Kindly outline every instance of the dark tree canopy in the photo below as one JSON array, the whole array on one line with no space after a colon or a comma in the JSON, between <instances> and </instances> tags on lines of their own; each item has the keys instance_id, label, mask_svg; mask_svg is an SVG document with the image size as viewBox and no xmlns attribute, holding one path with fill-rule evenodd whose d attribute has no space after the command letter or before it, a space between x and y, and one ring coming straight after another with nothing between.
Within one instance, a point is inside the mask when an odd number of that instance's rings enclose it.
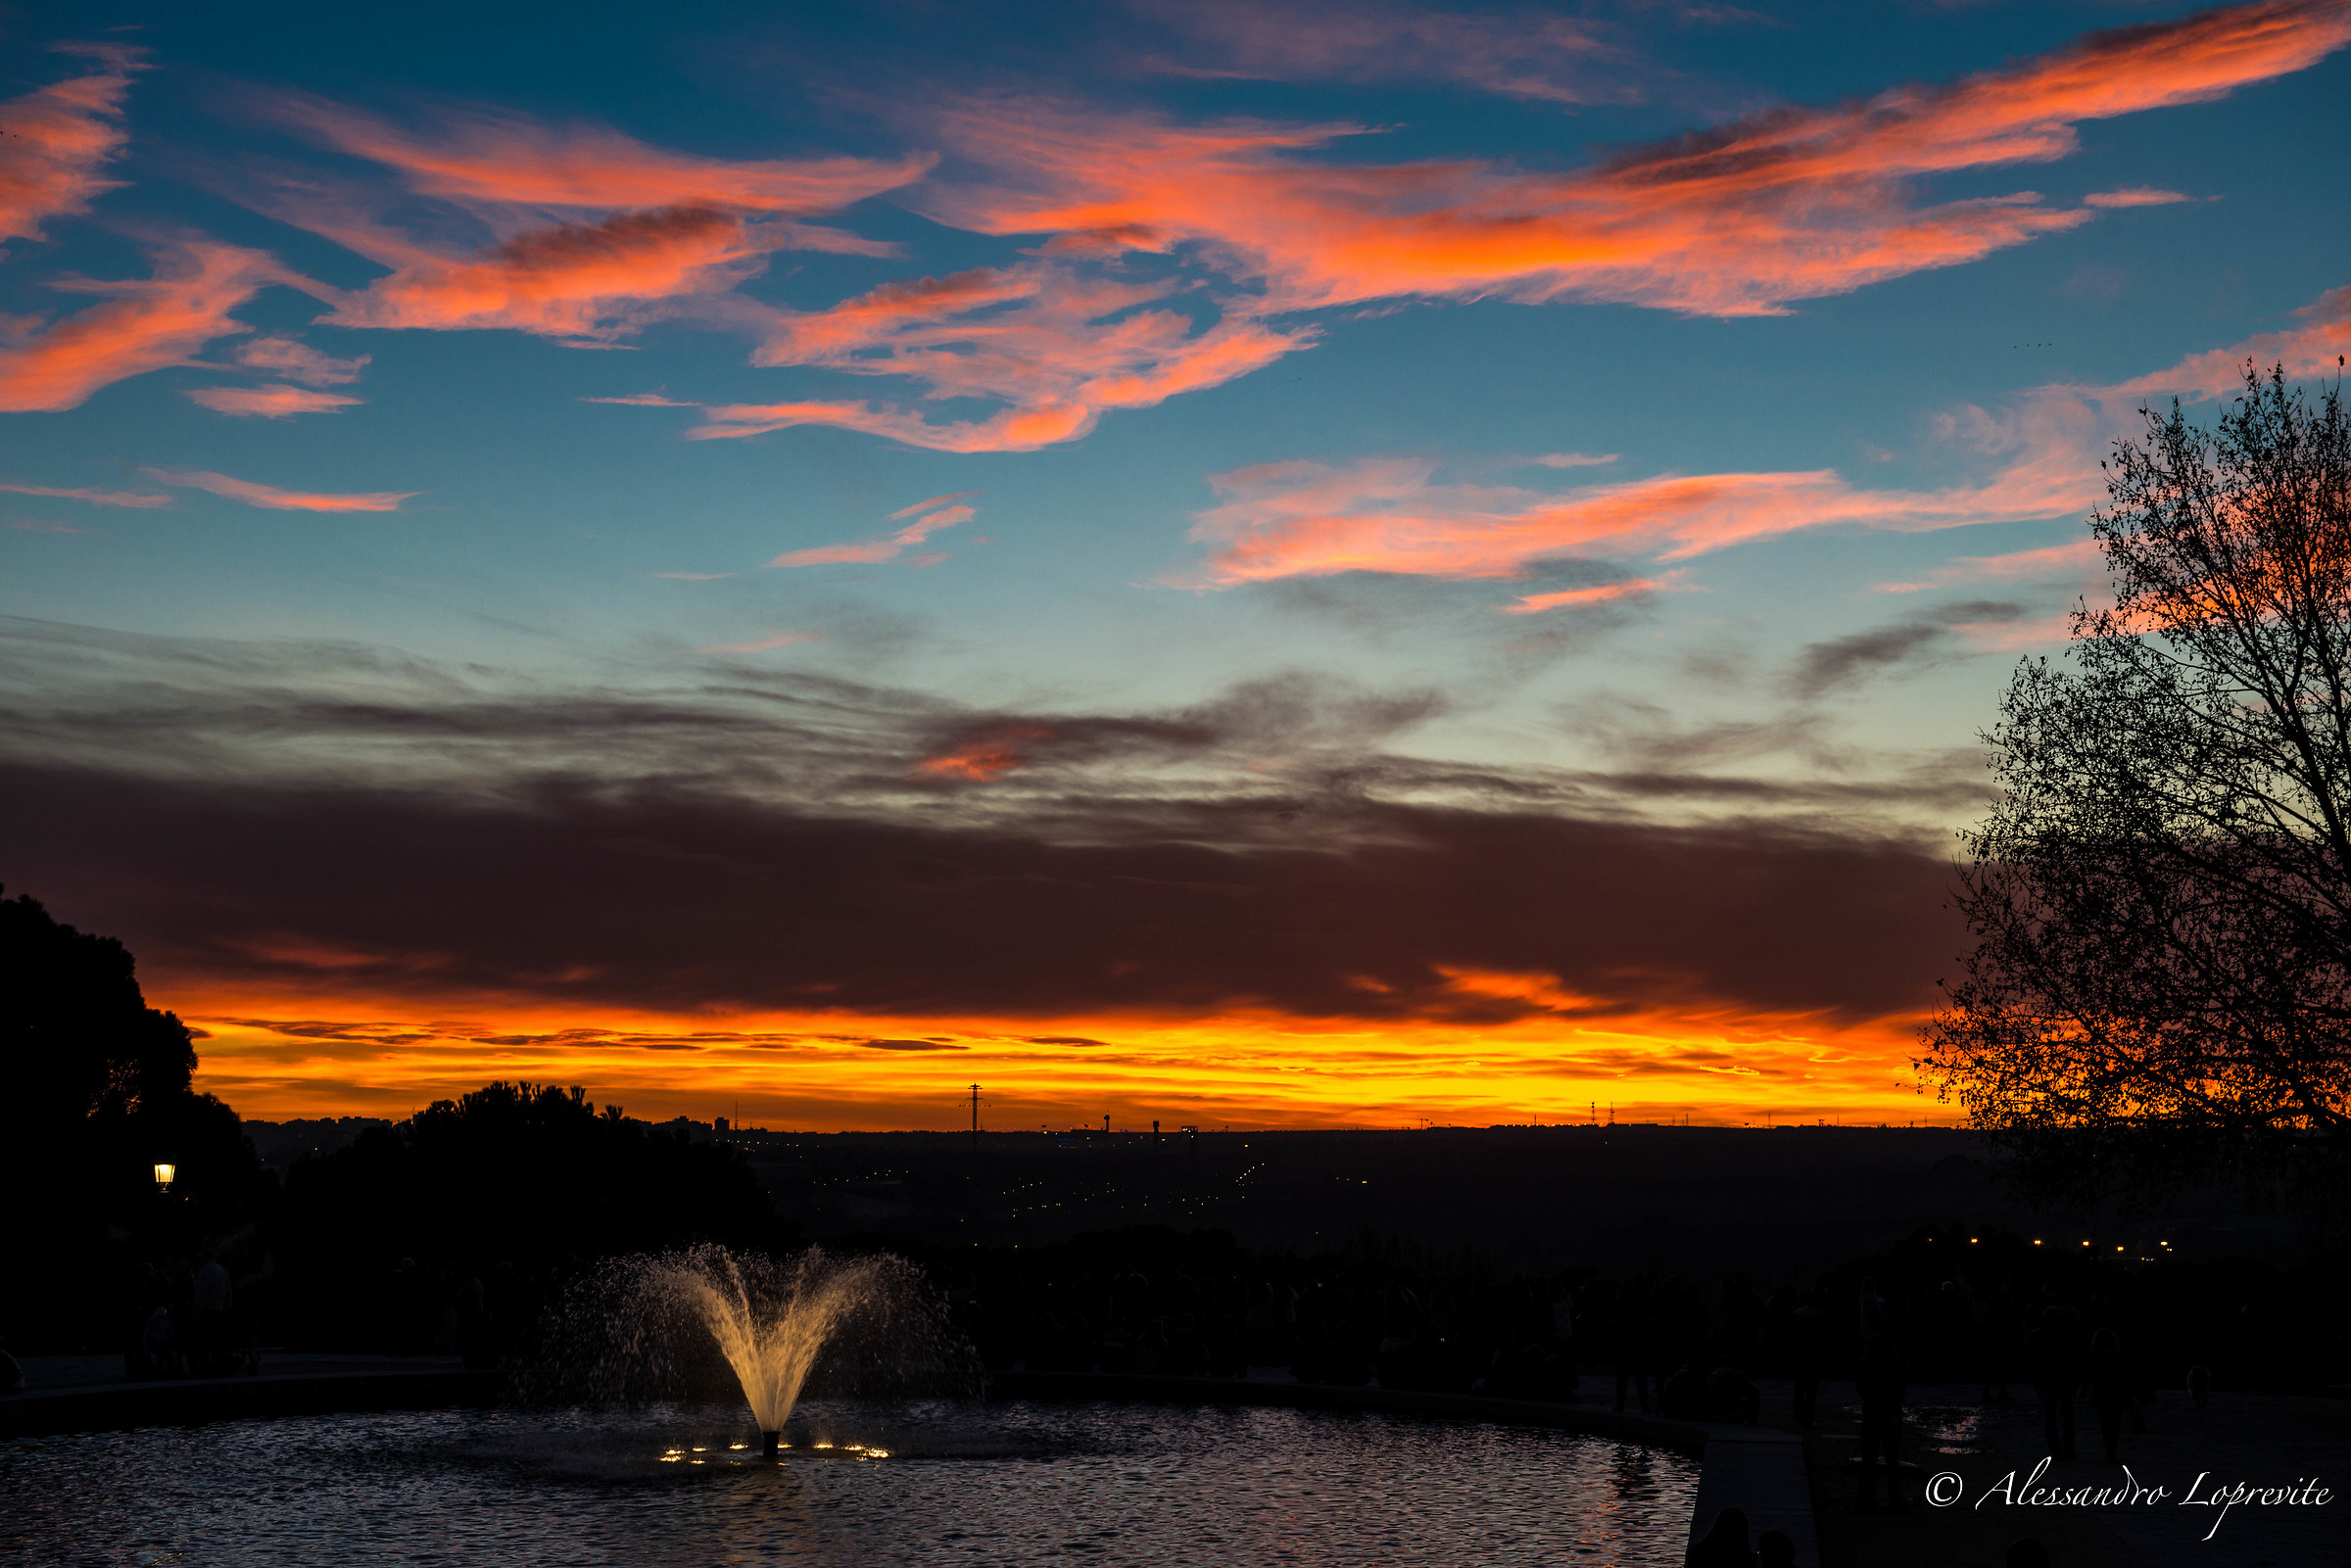
<instances>
[{"instance_id":1,"label":"dark tree canopy","mask_svg":"<svg viewBox=\"0 0 2351 1568\"><path fill-rule=\"evenodd\" d=\"M423 1262L483 1271L499 1261L568 1262L704 1240L772 1242L772 1205L741 1152L729 1145L695 1142L624 1117L618 1105L599 1110L579 1087L495 1082L454 1101L441 1101L395 1127L370 1129L347 1149L294 1166L287 1191L287 1246L297 1258L386 1262L405 1257Z\"/></svg>"},{"instance_id":2,"label":"dark tree canopy","mask_svg":"<svg viewBox=\"0 0 2351 1568\"><path fill-rule=\"evenodd\" d=\"M2147 1191L2216 1172L2289 1187L2338 1181L2351 1118L2351 439L2337 386L2313 401L2248 366L2245 388L2209 430L2187 422L2177 404L2106 463L2110 503L2090 519L2107 566L2113 606L2078 609L2065 664L2030 658L2017 669L1989 740L2002 797L1970 834L1957 901L1978 942L1926 1036L1925 1073L2014 1150L2030 1182L2045 1192Z\"/></svg>"},{"instance_id":3,"label":"dark tree canopy","mask_svg":"<svg viewBox=\"0 0 2351 1568\"><path fill-rule=\"evenodd\" d=\"M134 959L119 940L82 932L54 919L37 900L24 895L0 901L0 1069L10 1087L8 1117L17 1135L47 1142L58 1131L103 1111L126 1112L187 1094L197 1060L190 1033L173 1015L147 1007L134 974Z\"/></svg>"}]
</instances>

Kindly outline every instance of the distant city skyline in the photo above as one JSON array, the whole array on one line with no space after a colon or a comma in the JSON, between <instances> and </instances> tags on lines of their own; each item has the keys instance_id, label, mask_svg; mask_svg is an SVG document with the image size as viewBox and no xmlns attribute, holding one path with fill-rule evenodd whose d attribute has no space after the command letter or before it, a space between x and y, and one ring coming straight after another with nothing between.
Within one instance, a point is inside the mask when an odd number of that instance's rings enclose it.
<instances>
[{"instance_id":1,"label":"distant city skyline","mask_svg":"<svg viewBox=\"0 0 2351 1568\"><path fill-rule=\"evenodd\" d=\"M2109 445L2173 398L2207 422L2251 360L2331 383L2351 343L2351 217L2342 213L2351 4L1461 8L1302 3L993 7L410 8L400 29L270 4L206 19L63 3L0 30L0 882L133 948L148 998L201 1029L199 1083L254 1117L391 1114L502 1077L579 1083L637 1114L804 1127L962 1127L978 1077L994 1124L1396 1125L1582 1119L1952 1121L1911 1085L1914 1037L1966 936L1943 908L1953 836L1990 799L1979 739L2017 658L2062 652L2071 606L2103 584L2086 526Z\"/></svg>"}]
</instances>

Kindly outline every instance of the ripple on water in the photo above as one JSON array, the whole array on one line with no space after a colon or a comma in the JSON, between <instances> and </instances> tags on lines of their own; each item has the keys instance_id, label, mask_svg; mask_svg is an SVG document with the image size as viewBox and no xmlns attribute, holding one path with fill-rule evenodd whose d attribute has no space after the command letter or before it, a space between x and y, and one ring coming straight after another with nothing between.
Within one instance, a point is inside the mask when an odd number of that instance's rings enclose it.
<instances>
[{"instance_id":1,"label":"ripple on water","mask_svg":"<svg viewBox=\"0 0 2351 1568\"><path fill-rule=\"evenodd\" d=\"M231 1423L21 1441L0 1446L0 1556L24 1563L265 1565L373 1564L807 1565L1209 1562L1329 1565L1680 1562L1699 1467L1672 1453L1538 1429L1335 1411L1015 1402L805 1403L791 1425L780 1462L763 1462L748 1416L719 1410L410 1412Z\"/></svg>"}]
</instances>

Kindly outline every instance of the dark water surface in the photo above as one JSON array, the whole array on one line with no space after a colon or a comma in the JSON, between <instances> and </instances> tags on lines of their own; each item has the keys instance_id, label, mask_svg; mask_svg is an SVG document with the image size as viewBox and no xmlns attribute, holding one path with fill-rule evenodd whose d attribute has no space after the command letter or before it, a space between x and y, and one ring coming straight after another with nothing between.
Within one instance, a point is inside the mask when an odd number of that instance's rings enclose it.
<instances>
[{"instance_id":1,"label":"dark water surface","mask_svg":"<svg viewBox=\"0 0 2351 1568\"><path fill-rule=\"evenodd\" d=\"M342 1565L347 1564L648 1565L1108 1564L1668 1564L1681 1562L1699 1467L1676 1454L1539 1429L1278 1408L1012 1403L803 1404L779 1463L763 1462L747 1418L727 1410L402 1412L165 1428L0 1443L0 1559L28 1564Z\"/></svg>"}]
</instances>

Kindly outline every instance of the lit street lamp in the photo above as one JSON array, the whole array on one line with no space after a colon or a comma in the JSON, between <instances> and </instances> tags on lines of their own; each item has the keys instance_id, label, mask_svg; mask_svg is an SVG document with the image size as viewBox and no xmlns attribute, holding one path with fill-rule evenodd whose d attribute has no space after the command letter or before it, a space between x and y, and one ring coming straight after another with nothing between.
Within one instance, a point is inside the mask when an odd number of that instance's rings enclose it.
<instances>
[{"instance_id":1,"label":"lit street lamp","mask_svg":"<svg viewBox=\"0 0 2351 1568\"><path fill-rule=\"evenodd\" d=\"M175 1164L168 1161L159 1161L154 1164L153 1168L159 1194L168 1195L175 1176Z\"/></svg>"}]
</instances>

